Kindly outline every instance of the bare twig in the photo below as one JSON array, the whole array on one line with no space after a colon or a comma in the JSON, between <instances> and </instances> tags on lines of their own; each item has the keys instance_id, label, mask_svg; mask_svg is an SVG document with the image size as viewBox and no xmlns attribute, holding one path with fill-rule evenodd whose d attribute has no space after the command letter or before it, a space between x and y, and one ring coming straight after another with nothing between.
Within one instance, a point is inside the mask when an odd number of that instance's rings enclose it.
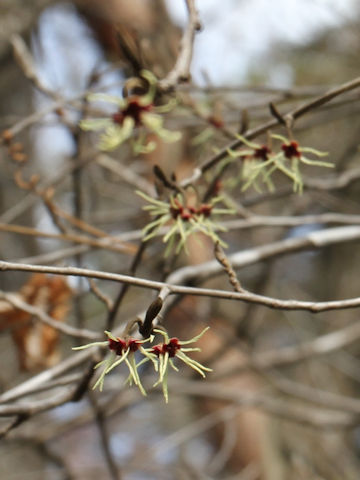
<instances>
[{"instance_id":1,"label":"bare twig","mask_svg":"<svg viewBox=\"0 0 360 480\"><path fill-rule=\"evenodd\" d=\"M29 304L20 299L18 295L4 292L0 291L0 299L4 300L14 307L21 310L26 312L35 317L39 319L39 321L67 335L87 339L94 340L98 340L103 337L97 333L90 330L84 329L79 329L55 320L51 317L44 311L42 309Z\"/></svg>"},{"instance_id":2,"label":"bare twig","mask_svg":"<svg viewBox=\"0 0 360 480\"><path fill-rule=\"evenodd\" d=\"M110 310L113 308L113 303L111 299L101 291L99 287L96 284L94 280L90 278L89 281L90 289L101 302L104 303L107 309Z\"/></svg>"},{"instance_id":3,"label":"bare twig","mask_svg":"<svg viewBox=\"0 0 360 480\"><path fill-rule=\"evenodd\" d=\"M342 214L329 212L329 213L314 215L292 216L250 215L244 218L219 222L220 226L225 228L230 231L241 229L248 229L266 227L291 227L303 225L320 224L333 224L356 225L360 224L360 215L348 214ZM61 249L57 251L20 259L15 259L20 263L29 263L33 264L50 263L54 263L58 261L72 256L77 252L85 252L93 247L85 245ZM144 236L142 230L135 230L117 235L111 238L124 242L139 240ZM163 227L153 236L158 237L164 236L169 231L169 227Z\"/></svg>"},{"instance_id":4,"label":"bare twig","mask_svg":"<svg viewBox=\"0 0 360 480\"><path fill-rule=\"evenodd\" d=\"M174 89L179 84L188 81L190 77L190 68L193 51L193 48L195 33L201 29L201 27L197 11L195 5L195 0L186 0L186 2L189 14L189 19L182 38L181 43L180 51L173 69L168 73L166 77L158 82L158 86L161 91L168 91Z\"/></svg>"},{"instance_id":5,"label":"bare twig","mask_svg":"<svg viewBox=\"0 0 360 480\"><path fill-rule=\"evenodd\" d=\"M119 310L121 304L128 290L130 284L125 282L124 282L119 291L111 309L108 313L106 321L106 329L110 330L113 328L117 314ZM135 275L137 269L141 261L143 255L147 246L147 242L141 242L135 255L130 266L129 271L130 275Z\"/></svg>"},{"instance_id":6,"label":"bare twig","mask_svg":"<svg viewBox=\"0 0 360 480\"><path fill-rule=\"evenodd\" d=\"M287 114L281 117L286 118L297 119L309 111L315 109L336 97L344 93L357 88L360 86L360 79L359 77L349 82L347 82L335 88L330 90L316 99L307 102L291 111ZM192 176L183 180L181 184L184 187L196 181L204 173L214 166L221 160L227 156L229 149L233 150L238 148L243 144L242 140L238 139L225 147L219 152L211 158L207 160L199 167L194 170ZM244 135L246 139L250 140L255 138L266 131L279 125L280 123L279 119L272 119L264 124L247 131Z\"/></svg>"},{"instance_id":7,"label":"bare twig","mask_svg":"<svg viewBox=\"0 0 360 480\"><path fill-rule=\"evenodd\" d=\"M188 441L192 438L214 427L218 423L229 419L233 419L240 409L235 406L231 405L209 413L196 420L191 421L190 423L182 427L176 431L157 442L151 447L149 452L144 452L146 456L148 454L150 458L155 454L162 454L168 450L175 448Z\"/></svg>"},{"instance_id":8,"label":"bare twig","mask_svg":"<svg viewBox=\"0 0 360 480\"><path fill-rule=\"evenodd\" d=\"M26 78L39 90L44 93L51 98L55 100L60 100L59 96L45 85L36 72L35 63L31 53L26 44L20 35L14 34L11 39L11 44L13 48L14 54L15 57Z\"/></svg>"},{"instance_id":9,"label":"bare twig","mask_svg":"<svg viewBox=\"0 0 360 480\"><path fill-rule=\"evenodd\" d=\"M222 248L219 243L216 243L215 248L215 256L217 261L221 264L229 278L230 283L233 287L236 292L244 292L244 289L242 288L240 283L237 277L235 272L232 267Z\"/></svg>"},{"instance_id":10,"label":"bare twig","mask_svg":"<svg viewBox=\"0 0 360 480\"><path fill-rule=\"evenodd\" d=\"M100 441L108 469L111 476L112 480L121 480L122 476L120 472L119 468L114 458L110 447L109 436L107 429L106 422L106 416L105 416L101 406L98 403L94 393L90 391L88 394L89 399L95 416L96 424L98 428L100 439Z\"/></svg>"},{"instance_id":11,"label":"bare twig","mask_svg":"<svg viewBox=\"0 0 360 480\"><path fill-rule=\"evenodd\" d=\"M134 170L127 167L127 166L116 161L109 156L104 154L96 156L96 163L102 167L116 174L117 175L129 184L146 193L151 196L155 196L155 189L153 185L137 174Z\"/></svg>"},{"instance_id":12,"label":"bare twig","mask_svg":"<svg viewBox=\"0 0 360 480\"><path fill-rule=\"evenodd\" d=\"M91 246L97 248L107 249L121 253L134 253L135 249L134 245L124 243L110 236L105 237L99 240L88 237L83 235L79 235L71 233L66 233L59 234L40 231L36 229L19 225L0 224L0 231L38 237L56 239Z\"/></svg>"},{"instance_id":13,"label":"bare twig","mask_svg":"<svg viewBox=\"0 0 360 480\"><path fill-rule=\"evenodd\" d=\"M38 413L46 411L69 402L72 398L75 391L75 387L69 388L71 389L66 389L60 393L53 396L49 398L45 398L41 400L31 401L21 403L17 404L14 403L10 405L0 405L0 417L3 417L17 415L24 415L31 416Z\"/></svg>"},{"instance_id":14,"label":"bare twig","mask_svg":"<svg viewBox=\"0 0 360 480\"><path fill-rule=\"evenodd\" d=\"M56 263L60 261L73 256L77 253L83 253L89 251L90 247L86 245L78 245L78 246L61 249L55 251L23 258L15 260L22 263L39 264L45 264L43 263L49 264Z\"/></svg>"},{"instance_id":15,"label":"bare twig","mask_svg":"<svg viewBox=\"0 0 360 480\"><path fill-rule=\"evenodd\" d=\"M27 415L21 414L23 415L18 415L3 428L0 431L0 439L1 439L7 435L10 431L14 429L28 419L28 415Z\"/></svg>"},{"instance_id":16,"label":"bare twig","mask_svg":"<svg viewBox=\"0 0 360 480\"><path fill-rule=\"evenodd\" d=\"M260 392L247 392L234 387L230 387L217 383L192 381L177 380L177 382L171 382L171 390L181 395L191 395L195 397L206 398L211 398L228 402L246 408L254 407L260 409L266 413L295 422L315 428L330 429L348 428L357 425L360 418L358 414L352 414L329 409L309 407L302 404L291 403L280 398L275 398Z\"/></svg>"},{"instance_id":17,"label":"bare twig","mask_svg":"<svg viewBox=\"0 0 360 480\"><path fill-rule=\"evenodd\" d=\"M33 390L32 388L27 388L23 393L16 396L16 399L22 398L22 397L34 394L38 394L42 392L54 389L59 387L71 385L80 381L84 377L83 373L73 373L75 374L64 375L58 379L43 383L44 384L34 386ZM0 403L8 403L5 401L1 401Z\"/></svg>"},{"instance_id":18,"label":"bare twig","mask_svg":"<svg viewBox=\"0 0 360 480\"><path fill-rule=\"evenodd\" d=\"M330 354L339 350L358 341L360 337L360 324L356 322L345 327L296 345L283 347L260 352L254 352L246 358L240 363L222 371L220 370L213 374L214 378L228 376L230 376L243 370L243 369L254 368L262 371L278 367L290 365L307 359Z\"/></svg>"},{"instance_id":19,"label":"bare twig","mask_svg":"<svg viewBox=\"0 0 360 480\"><path fill-rule=\"evenodd\" d=\"M237 300L262 305L275 309L292 310L307 310L315 313L330 310L353 308L360 306L360 297L342 300L323 302L311 302L295 300L281 300L256 294L249 292L243 293L220 290L181 286L181 284L191 280L199 281L210 276L219 274L223 268L215 260L202 264L182 268L174 272L167 278L167 282L162 282L147 280L125 275L71 267L62 267L40 266L13 263L0 261L0 270L7 271L21 271L51 273L62 275L70 275L114 281L144 288L158 290L167 289L167 294L184 294ZM352 226L332 228L311 233L303 237L288 239L230 255L229 259L235 269L259 262L272 257L311 248L321 248L342 242L354 241L360 238L360 227Z\"/></svg>"},{"instance_id":20,"label":"bare twig","mask_svg":"<svg viewBox=\"0 0 360 480\"><path fill-rule=\"evenodd\" d=\"M289 238L257 247L245 250L229 255L229 260L234 268L238 269L248 265L254 264L275 256L296 252L308 249L316 249L342 242L354 241L360 239L360 226L345 226L319 230L310 233L301 237ZM173 284L183 283L189 280L197 279L198 281L213 275L216 275L222 270L216 259L199 265L185 267L174 272L168 277L167 282Z\"/></svg>"},{"instance_id":21,"label":"bare twig","mask_svg":"<svg viewBox=\"0 0 360 480\"><path fill-rule=\"evenodd\" d=\"M42 386L48 382L52 381L61 375L87 362L94 354L94 350L90 349L72 355L67 358L55 366L48 369L35 376L15 387L0 395L0 403L9 402L26 395L29 393L34 393L38 387Z\"/></svg>"},{"instance_id":22,"label":"bare twig","mask_svg":"<svg viewBox=\"0 0 360 480\"><path fill-rule=\"evenodd\" d=\"M360 415L360 402L358 398L350 397L333 393L331 392L316 388L297 382L288 379L282 376L275 374L270 374L268 378L273 386L274 386L281 392L286 394L312 403L316 405L322 405L328 408Z\"/></svg>"}]
</instances>

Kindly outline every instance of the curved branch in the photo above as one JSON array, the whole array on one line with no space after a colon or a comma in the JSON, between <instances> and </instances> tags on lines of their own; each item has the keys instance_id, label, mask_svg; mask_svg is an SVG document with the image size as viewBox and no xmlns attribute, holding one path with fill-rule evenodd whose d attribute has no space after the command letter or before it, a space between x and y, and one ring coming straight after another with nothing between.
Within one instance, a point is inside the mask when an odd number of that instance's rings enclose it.
<instances>
[{"instance_id":1,"label":"curved branch","mask_svg":"<svg viewBox=\"0 0 360 480\"><path fill-rule=\"evenodd\" d=\"M94 270L71 267L56 267L15 263L0 261L0 271L21 271L47 273L72 276L78 276L118 282L149 289L167 292L163 299L170 294L177 294L203 296L248 302L269 307L274 309L289 310L306 310L314 313L331 310L355 308L360 306L360 297L347 299L322 302L314 302L294 300L283 300L256 294L246 291L242 293L229 291L181 286L185 283L199 281L222 272L222 266L215 260L198 265L183 267L174 272L163 282L155 281L124 275ZM339 243L360 240L360 226L347 226L315 231L303 237L287 239L233 254L228 257L234 268L239 268L277 256L309 249L315 249Z\"/></svg>"}]
</instances>

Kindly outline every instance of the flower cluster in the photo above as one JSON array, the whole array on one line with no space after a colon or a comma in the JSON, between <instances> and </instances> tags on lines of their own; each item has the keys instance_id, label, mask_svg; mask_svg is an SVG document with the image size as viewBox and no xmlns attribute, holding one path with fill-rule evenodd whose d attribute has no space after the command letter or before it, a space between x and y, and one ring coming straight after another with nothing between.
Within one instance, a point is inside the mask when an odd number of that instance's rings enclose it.
<instances>
[{"instance_id":1,"label":"flower cluster","mask_svg":"<svg viewBox=\"0 0 360 480\"><path fill-rule=\"evenodd\" d=\"M93 389L98 387L102 392L105 375L107 374L117 366L123 362L125 362L130 372L130 375L133 381L144 395L145 391L141 383L137 370L135 356L135 352L140 351L143 355L147 355L147 351L142 346L142 344L148 342L150 338L143 340L131 339L133 338L123 339L112 336L111 332L104 331L108 338L108 341L99 342L95 342L85 345L73 348L73 350L80 350L95 346L107 346L110 351L110 355L93 367L96 369L102 366L104 367L97 381L93 387Z\"/></svg>"},{"instance_id":2,"label":"flower cluster","mask_svg":"<svg viewBox=\"0 0 360 480\"><path fill-rule=\"evenodd\" d=\"M154 335L144 340L139 340L132 338L122 339L118 337L114 337L110 332L104 331L109 340L101 342L96 342L73 348L73 350L80 350L96 346L105 346L109 349L110 353L106 358L93 367L96 368L103 367L102 371L92 389L99 387L102 392L105 376L124 361L129 370L129 376L127 381L130 385L134 383L139 389L143 395L147 394L141 382L138 370L145 362L152 361L155 370L160 376L153 386L161 384L166 403L168 402L168 374L169 366L176 371L178 370L174 363L174 358L177 358L199 373L203 377L205 377L205 372L213 371L188 356L185 352L200 351L200 348L186 347L183 346L198 341L209 328L208 326L201 333L189 340L185 341L180 341L177 337L169 338L167 332L161 329L155 329L154 332L163 336L164 342L144 349L143 344L148 342L152 343L154 339ZM136 364L135 352L139 352L143 358Z\"/></svg>"},{"instance_id":3,"label":"flower cluster","mask_svg":"<svg viewBox=\"0 0 360 480\"><path fill-rule=\"evenodd\" d=\"M271 180L271 175L277 170L283 173L293 181L293 186L294 192L302 193L303 187L303 182L300 170L300 163L313 166L327 167L330 168L335 166L332 163L310 159L305 155L309 153L317 157L322 157L328 154L311 148L301 146L294 140L290 140L280 135L274 135L270 137L281 142L281 147L279 151L273 151L268 145L262 145L249 141L241 136L237 137L249 148L238 151L227 150L230 158L243 157L244 160L243 165L242 177L244 181L243 191L252 186L259 191L261 190L259 182L266 184L270 191L274 190L274 186Z\"/></svg>"},{"instance_id":4,"label":"flower cluster","mask_svg":"<svg viewBox=\"0 0 360 480\"><path fill-rule=\"evenodd\" d=\"M156 328L153 332L161 334L164 338L164 342L151 348L151 354L155 355L158 359L158 367L159 377L157 381L154 385L162 384L162 388L166 403L168 402L168 383L167 381L169 365L173 370L178 371L178 369L173 362L173 358L177 358L199 373L205 379L205 372L212 372L210 368L205 367L201 364L188 356L185 352L200 351L200 348L186 347L184 349L184 346L195 342L207 331L209 327L207 327L198 335L187 341L180 341L177 337L169 338L168 334L164 331Z\"/></svg>"},{"instance_id":5,"label":"flower cluster","mask_svg":"<svg viewBox=\"0 0 360 480\"><path fill-rule=\"evenodd\" d=\"M166 142L173 142L179 140L181 136L181 132L173 132L168 130L163 127L164 120L161 114L171 109L173 105L172 101L168 105L159 106L155 106L154 99L156 92L156 78L149 71L142 71L141 75L148 82L149 88L148 92L144 95L132 95L126 98L121 98L106 94L92 94L87 98L91 101L101 101L114 104L119 108L116 112L109 116L104 118L84 119L80 122L80 127L84 130L92 130L90 131L105 130L100 139L99 150L110 151L115 149L127 140L131 140L134 154L149 153L155 149L156 143L153 141L146 143L146 132L151 132Z\"/></svg>"},{"instance_id":6,"label":"flower cluster","mask_svg":"<svg viewBox=\"0 0 360 480\"><path fill-rule=\"evenodd\" d=\"M184 194L179 194L171 196L168 201L156 199L145 194L137 190L137 194L146 200L149 204L143 207L143 209L149 211L150 215L156 218L143 229L144 241L148 240L156 235L163 226L169 225L169 229L165 234L163 238L164 243L167 243L166 256L172 250L177 242L175 252L179 253L182 248L186 246L186 241L190 235L196 232L201 232L211 238L215 243L219 242L224 248L226 245L217 234L217 231L226 231L226 229L214 221L214 215L225 214L233 214L234 210L230 208L219 208L215 205L223 201L223 197L219 196L213 198L207 203L198 203L193 205L190 200L186 198Z\"/></svg>"}]
</instances>

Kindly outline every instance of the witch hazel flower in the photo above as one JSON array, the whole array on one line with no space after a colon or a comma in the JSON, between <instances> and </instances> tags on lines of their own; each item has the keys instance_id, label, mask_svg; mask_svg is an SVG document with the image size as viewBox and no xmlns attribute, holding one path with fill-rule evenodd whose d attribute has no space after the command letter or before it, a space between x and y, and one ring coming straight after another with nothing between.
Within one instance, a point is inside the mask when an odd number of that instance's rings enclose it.
<instances>
[{"instance_id":1,"label":"witch hazel flower","mask_svg":"<svg viewBox=\"0 0 360 480\"><path fill-rule=\"evenodd\" d=\"M111 332L104 331L108 338L108 341L96 342L77 347L73 347L73 350L81 350L97 346L103 347L107 346L110 352L108 356L93 368L96 369L103 367L100 375L93 387L93 389L99 388L100 392L103 390L104 380L106 375L123 362L127 365L130 373L129 377L133 383L137 386L143 395L147 394L142 384L137 370L139 365L136 364L135 353L139 351L148 358L152 360L151 356L148 353L141 345L151 340L151 338L141 340L130 338L123 339L113 336Z\"/></svg>"},{"instance_id":2,"label":"witch hazel flower","mask_svg":"<svg viewBox=\"0 0 360 480\"><path fill-rule=\"evenodd\" d=\"M228 156L233 159L239 157L243 159L241 177L243 181L242 191L245 191L251 186L260 192L261 188L259 184L259 180L267 186L270 192L275 190L274 186L271 180L271 175L276 168L273 164L276 160L275 156L271 149L268 145L255 143L247 140L246 138L238 134L237 137L248 148L236 151L228 149Z\"/></svg>"},{"instance_id":3,"label":"witch hazel flower","mask_svg":"<svg viewBox=\"0 0 360 480\"><path fill-rule=\"evenodd\" d=\"M92 94L88 96L88 101L100 101L110 103L117 106L117 111L107 117L84 119L80 121L80 126L83 130L94 131L103 130L98 147L104 151L110 151L114 150L126 141L130 139L132 144L133 152L136 154L152 152L156 147L156 143L152 141L147 142L146 137L146 133L153 133L164 141L169 143L177 141L181 138L181 133L176 131L169 131L163 127L164 119L161 114L167 112L173 107L174 103L170 101L167 105L159 106L155 106L154 101L156 90L156 78L150 71L142 71L141 76L149 83L149 89L147 93L143 95L134 95L124 98L120 98L112 95L104 94Z\"/></svg>"},{"instance_id":4,"label":"witch hazel flower","mask_svg":"<svg viewBox=\"0 0 360 480\"><path fill-rule=\"evenodd\" d=\"M171 338L165 330L158 328L153 330L153 334L148 338L141 340L129 337L123 338L116 337L110 332L104 331L108 338L106 341L96 342L73 348L73 350L81 350L97 346L102 347L107 347L109 351L109 355L95 366L94 369L102 368L102 372L93 387L95 389L103 390L105 376L122 363L126 364L129 370L129 375L126 381L129 385L135 384L143 395L147 394L141 382L138 371L141 366L149 361L152 362L154 369L159 375L159 379L155 382L154 387L161 383L166 404L168 401L168 370L170 368L178 372L179 370L174 363L175 358L180 360L205 378L206 372L213 371L187 355L188 352L200 351L202 349L195 347L187 347L187 345L197 342L209 328L208 326L199 334L187 341L182 341L175 337ZM163 337L163 342L144 349L143 344L147 342L153 343L156 333ZM137 351L143 357L137 364L135 356Z\"/></svg>"},{"instance_id":5,"label":"witch hazel flower","mask_svg":"<svg viewBox=\"0 0 360 480\"><path fill-rule=\"evenodd\" d=\"M229 214L236 213L233 209L216 207L217 204L224 201L221 196L213 197L209 202L205 203L198 202L192 203L188 200L184 194L173 195L167 200L156 199L140 191L135 192L149 203L143 207L155 219L143 229L144 242L156 236L161 228L165 226L169 226L168 230L163 237L163 242L168 244L164 255L167 256L177 243L174 253L178 254L184 246L186 250L186 242L189 236L197 232L201 232L212 239L214 243L219 242L223 247L227 246L218 235L218 231L226 232L226 229L214 221L214 215Z\"/></svg>"},{"instance_id":6,"label":"witch hazel flower","mask_svg":"<svg viewBox=\"0 0 360 480\"><path fill-rule=\"evenodd\" d=\"M197 342L210 327L206 327L201 333L187 341L180 341L177 337L169 338L169 337L167 332L161 329L154 329L154 333L158 333L164 337L164 342L154 346L150 349L147 349L150 355L157 357L158 361L158 369L159 377L157 381L153 386L155 387L160 384L162 385L163 394L165 399L165 402L168 403L168 372L170 367L177 372L180 371L174 363L174 359L177 358L197 372L205 379L206 372L210 372L213 370L208 368L187 355L188 352L202 351L197 347L183 347L186 345Z\"/></svg>"},{"instance_id":7,"label":"witch hazel flower","mask_svg":"<svg viewBox=\"0 0 360 480\"><path fill-rule=\"evenodd\" d=\"M267 185L270 191L274 191L274 186L271 180L271 175L277 170L281 172L293 181L293 186L294 192L302 193L303 187L302 175L300 169L300 164L302 163L307 165L325 167L331 168L335 166L332 163L308 158L305 154L309 153L317 157L322 157L327 156L327 152L322 152L312 148L306 147L302 147L294 140L290 140L280 135L273 134L270 138L281 141L281 150L275 151L266 145L261 145L251 142L239 135L238 137L249 149L234 151L229 150L228 153L231 158L244 157L242 176L244 183L242 191L252 186L259 191L262 191L258 183L259 180Z\"/></svg>"},{"instance_id":8,"label":"witch hazel flower","mask_svg":"<svg viewBox=\"0 0 360 480\"><path fill-rule=\"evenodd\" d=\"M302 193L303 189L303 182L300 170L300 165L301 163L312 166L316 166L329 168L333 168L335 164L318 160L309 159L306 154L310 153L316 157L320 158L328 155L329 154L309 147L301 147L297 141L288 139L280 135L273 134L272 138L279 140L282 142L281 148L283 157L291 163L291 167L292 177L294 181L293 189L294 187L294 192Z\"/></svg>"}]
</instances>

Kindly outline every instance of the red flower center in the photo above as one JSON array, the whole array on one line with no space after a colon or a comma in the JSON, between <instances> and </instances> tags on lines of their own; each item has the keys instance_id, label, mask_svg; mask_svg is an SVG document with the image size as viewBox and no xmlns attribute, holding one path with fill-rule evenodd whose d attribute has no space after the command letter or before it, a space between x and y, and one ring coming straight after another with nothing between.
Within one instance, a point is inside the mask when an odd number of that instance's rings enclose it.
<instances>
[{"instance_id":1,"label":"red flower center","mask_svg":"<svg viewBox=\"0 0 360 480\"><path fill-rule=\"evenodd\" d=\"M118 338L115 340L111 338L109 338L108 342L109 349L115 351L116 355L117 355L121 356L124 352L126 349L126 342Z\"/></svg>"},{"instance_id":2,"label":"red flower center","mask_svg":"<svg viewBox=\"0 0 360 480\"><path fill-rule=\"evenodd\" d=\"M129 99L127 105L122 109L118 112L112 115L113 122L122 125L126 117L130 117L134 120L135 126L139 126L143 123L141 117L143 113L151 110L153 106L152 104L146 105L141 105L138 97L134 97Z\"/></svg>"},{"instance_id":3,"label":"red flower center","mask_svg":"<svg viewBox=\"0 0 360 480\"><path fill-rule=\"evenodd\" d=\"M128 349L130 349L130 352L134 352L138 350L140 344L138 340L130 339L127 342L119 338L116 339L116 340L109 338L108 343L109 349L113 351L119 356L123 355L126 351Z\"/></svg>"},{"instance_id":4,"label":"red flower center","mask_svg":"<svg viewBox=\"0 0 360 480\"><path fill-rule=\"evenodd\" d=\"M265 145L255 149L254 152L253 157L259 159L266 161L267 160L269 155L271 152L271 150Z\"/></svg>"},{"instance_id":5,"label":"red flower center","mask_svg":"<svg viewBox=\"0 0 360 480\"><path fill-rule=\"evenodd\" d=\"M174 204L170 208L170 212L173 218L176 219L180 216L182 220L188 221L196 215L204 215L205 217L209 217L211 213L213 207L209 204L202 204L197 208L190 206L185 206L180 203L178 199L174 199Z\"/></svg>"},{"instance_id":6,"label":"red flower center","mask_svg":"<svg viewBox=\"0 0 360 480\"><path fill-rule=\"evenodd\" d=\"M171 338L167 344L161 344L157 345L152 348L152 353L153 353L157 356L163 355L168 352L170 358L176 357L175 356L177 351L181 349L181 346L179 341L178 338L174 337L175 338Z\"/></svg>"},{"instance_id":7,"label":"red flower center","mask_svg":"<svg viewBox=\"0 0 360 480\"><path fill-rule=\"evenodd\" d=\"M198 208L197 212L198 214L202 214L206 217L209 217L211 213L213 206L209 204L203 204Z\"/></svg>"},{"instance_id":8,"label":"red flower center","mask_svg":"<svg viewBox=\"0 0 360 480\"><path fill-rule=\"evenodd\" d=\"M175 356L177 351L180 350L181 347L179 341L176 337L169 339L169 343L164 345L164 351L168 353L170 358L174 357Z\"/></svg>"},{"instance_id":9,"label":"red flower center","mask_svg":"<svg viewBox=\"0 0 360 480\"><path fill-rule=\"evenodd\" d=\"M192 217L195 212L193 208L191 207L184 206L180 203L178 199L174 198L174 203L170 208L170 212L173 218L176 219L180 216L183 220L187 221L188 220Z\"/></svg>"},{"instance_id":10,"label":"red flower center","mask_svg":"<svg viewBox=\"0 0 360 480\"><path fill-rule=\"evenodd\" d=\"M284 152L285 157L289 159L290 159L293 157L298 157L298 159L301 155L301 153L299 150L299 145L296 141L292 141L288 144L283 144L282 147L281 147Z\"/></svg>"}]
</instances>

